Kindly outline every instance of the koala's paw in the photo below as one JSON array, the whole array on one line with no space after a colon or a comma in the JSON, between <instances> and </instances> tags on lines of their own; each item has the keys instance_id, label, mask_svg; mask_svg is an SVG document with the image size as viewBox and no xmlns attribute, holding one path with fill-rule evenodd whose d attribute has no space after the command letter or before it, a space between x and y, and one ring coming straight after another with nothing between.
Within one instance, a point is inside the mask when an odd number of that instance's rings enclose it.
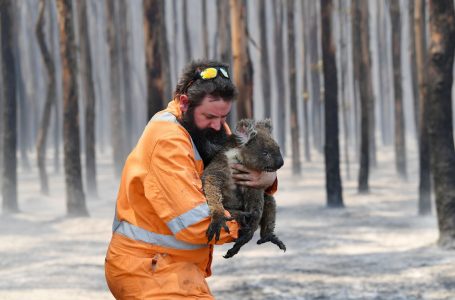
<instances>
[{"instance_id":1,"label":"koala's paw","mask_svg":"<svg viewBox=\"0 0 455 300\"><path fill-rule=\"evenodd\" d=\"M257 244L262 244L267 242L271 242L279 247L281 250L286 251L286 247L285 245L276 235L272 234L267 234L259 240L258 239Z\"/></svg>"},{"instance_id":2,"label":"koala's paw","mask_svg":"<svg viewBox=\"0 0 455 300\"><path fill-rule=\"evenodd\" d=\"M232 213L233 218L239 223L241 227L249 227L251 222L252 217L252 213L251 212L237 211L238 212Z\"/></svg>"},{"instance_id":3,"label":"koala's paw","mask_svg":"<svg viewBox=\"0 0 455 300\"><path fill-rule=\"evenodd\" d=\"M224 216L212 216L212 220L206 232L206 236L208 237L208 244L215 236L215 242L218 242L220 237L220 233L222 228L228 233L230 232L226 222L235 219L231 217L227 217L223 215Z\"/></svg>"}]
</instances>

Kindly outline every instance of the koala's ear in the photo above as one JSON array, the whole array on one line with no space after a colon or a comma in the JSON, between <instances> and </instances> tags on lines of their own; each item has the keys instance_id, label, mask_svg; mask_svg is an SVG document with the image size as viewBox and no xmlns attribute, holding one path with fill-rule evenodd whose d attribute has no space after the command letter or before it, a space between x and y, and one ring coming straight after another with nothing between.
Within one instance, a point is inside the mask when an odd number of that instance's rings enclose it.
<instances>
[{"instance_id":1,"label":"koala's ear","mask_svg":"<svg viewBox=\"0 0 455 300\"><path fill-rule=\"evenodd\" d=\"M245 144L258 133L255 129L255 125L254 120L248 119L242 119L237 123L235 135L239 138L241 144L243 145Z\"/></svg>"},{"instance_id":2,"label":"koala's ear","mask_svg":"<svg viewBox=\"0 0 455 300\"><path fill-rule=\"evenodd\" d=\"M257 121L255 126L257 127L255 128L261 128L267 130L270 135L272 132L272 126L271 119L268 118L260 121Z\"/></svg>"}]
</instances>

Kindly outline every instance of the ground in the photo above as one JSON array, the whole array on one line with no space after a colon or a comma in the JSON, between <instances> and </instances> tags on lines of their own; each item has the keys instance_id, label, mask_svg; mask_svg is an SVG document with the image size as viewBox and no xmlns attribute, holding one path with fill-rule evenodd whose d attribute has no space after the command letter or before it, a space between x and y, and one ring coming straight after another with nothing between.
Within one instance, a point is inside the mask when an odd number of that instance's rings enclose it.
<instances>
[{"instance_id":1,"label":"ground","mask_svg":"<svg viewBox=\"0 0 455 300\"><path fill-rule=\"evenodd\" d=\"M214 254L213 276L207 279L216 299L391 299L455 299L455 251L441 250L435 245L438 236L436 216L417 217L417 171L415 154L409 157L409 179L399 180L394 171L393 148L380 148L378 168L372 172L370 180L371 194L359 195L356 191L357 166L351 165L351 180L346 178L344 164L342 168L345 209L329 209L325 207L325 190L323 157L314 153L312 162L303 162L303 175L299 177L291 176L290 158L279 173L277 233L287 246L287 251L283 252L274 245L256 245L257 236L234 257L226 260L222 256L231 245L219 246ZM19 172L19 205L22 213L12 216L2 215L0 225L0 299L113 299L108 290L104 278L104 256L110 237L118 180L114 179L109 159L104 158L98 166L100 191L98 199L87 199L90 218L66 218L63 180L62 175L51 174L51 196L40 195L36 169Z\"/></svg>"}]
</instances>

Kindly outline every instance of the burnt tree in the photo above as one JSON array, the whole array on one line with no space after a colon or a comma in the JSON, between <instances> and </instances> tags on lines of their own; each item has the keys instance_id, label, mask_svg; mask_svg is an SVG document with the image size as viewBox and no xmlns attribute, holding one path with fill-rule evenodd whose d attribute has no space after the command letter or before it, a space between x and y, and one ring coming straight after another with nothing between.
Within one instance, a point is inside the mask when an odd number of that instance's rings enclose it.
<instances>
[{"instance_id":1,"label":"burnt tree","mask_svg":"<svg viewBox=\"0 0 455 300\"><path fill-rule=\"evenodd\" d=\"M403 101L401 59L401 22L399 1L390 1L389 4L392 27L392 37L393 77L395 113L394 112L395 120L395 152L396 168L400 177L405 178L407 177L406 164L406 151L405 128L404 118Z\"/></svg>"},{"instance_id":2,"label":"burnt tree","mask_svg":"<svg viewBox=\"0 0 455 300\"><path fill-rule=\"evenodd\" d=\"M231 25L233 64L233 76L234 82L238 90L237 113L238 119L251 118L253 117L253 67L248 48L247 29L247 25L246 4L241 0L230 0Z\"/></svg>"},{"instance_id":3,"label":"burnt tree","mask_svg":"<svg viewBox=\"0 0 455 300\"><path fill-rule=\"evenodd\" d=\"M87 216L88 212L86 206L82 183L81 172L80 149L79 124L78 92L77 83L77 67L75 37L74 18L73 6L71 0L57 0L57 4L60 33L60 49L62 60L63 101L64 105L64 162L67 206L67 214L70 216Z\"/></svg>"},{"instance_id":4,"label":"burnt tree","mask_svg":"<svg viewBox=\"0 0 455 300\"><path fill-rule=\"evenodd\" d=\"M443 248L455 249L455 153L453 137L452 108L452 97L451 93L453 82L453 68L455 48L455 17L454 4L452 0L430 0L429 6L430 12L430 39L428 75L428 99L427 112L431 159L431 170L433 175L439 232L440 233L438 243Z\"/></svg>"},{"instance_id":5,"label":"burnt tree","mask_svg":"<svg viewBox=\"0 0 455 300\"><path fill-rule=\"evenodd\" d=\"M428 136L427 125L427 118L425 117L427 98L427 79L428 81L426 70L427 52L425 11L425 0L416 0L414 14L414 23L416 63L418 86L418 132L419 154L419 190L418 211L419 215L426 215L431 214L432 207L431 198L431 183L430 162Z\"/></svg>"},{"instance_id":6,"label":"burnt tree","mask_svg":"<svg viewBox=\"0 0 455 300\"><path fill-rule=\"evenodd\" d=\"M357 21L357 25L355 29L354 35L358 34L360 36L359 51L360 55L359 72L359 87L360 95L361 117L361 122L360 163L360 167L358 179L358 189L359 193L367 193L369 190L368 180L369 176L370 154L371 154L370 148L371 144L369 139L371 134L370 127L371 124L369 120L371 116L370 111L371 108L369 104L372 97L372 87L370 61L368 25L368 1L354 0L355 10L356 13L354 17Z\"/></svg>"},{"instance_id":7,"label":"burnt tree","mask_svg":"<svg viewBox=\"0 0 455 300\"><path fill-rule=\"evenodd\" d=\"M308 75L308 60L309 62L308 55L307 46L309 45L308 36L308 30L307 21L309 17L307 13L306 5L307 1L303 0L301 2L301 16L303 25L302 36L302 64L303 68L302 72L303 102L303 131L304 151L305 159L307 162L311 161L310 139L309 134L309 118L308 114L309 98Z\"/></svg>"},{"instance_id":8,"label":"burnt tree","mask_svg":"<svg viewBox=\"0 0 455 300\"><path fill-rule=\"evenodd\" d=\"M111 135L113 154L113 164L116 177L120 177L124 161L126 156L125 153L125 138L123 128L122 108L121 87L121 67L120 63L121 59L120 45L117 22L118 24L117 1L105 0L106 10L106 32L108 47L110 62L110 92L111 96L110 103L111 127Z\"/></svg>"},{"instance_id":9,"label":"burnt tree","mask_svg":"<svg viewBox=\"0 0 455 300\"><path fill-rule=\"evenodd\" d=\"M274 65L276 82L277 92L277 111L278 119L277 138L281 151L284 156L287 153L286 142L285 119L283 117L285 114L285 84L284 80L285 76L283 65L284 65L284 52L283 29L284 10L282 0L278 0L273 2L274 28L274 45L275 49L274 54Z\"/></svg>"},{"instance_id":10,"label":"burnt tree","mask_svg":"<svg viewBox=\"0 0 455 300\"><path fill-rule=\"evenodd\" d=\"M161 43L166 41L163 28L165 22L163 12L164 0L144 0L144 24L146 63L146 69L148 93L147 99L148 107L148 117L151 118L154 114L162 109L165 97L164 94L164 71L162 47Z\"/></svg>"},{"instance_id":11,"label":"burnt tree","mask_svg":"<svg viewBox=\"0 0 455 300\"><path fill-rule=\"evenodd\" d=\"M331 0L321 0L321 15L322 43L323 67L324 81L325 123L325 143L324 147L326 179L327 207L343 207L342 190L340 172L339 146L338 111L338 93L337 70L335 58L335 47L332 35L332 17L333 5Z\"/></svg>"},{"instance_id":12,"label":"burnt tree","mask_svg":"<svg viewBox=\"0 0 455 300\"><path fill-rule=\"evenodd\" d=\"M287 20L288 42L288 60L289 82L290 90L289 88L290 114L291 144L292 150L292 171L294 175L300 175L301 173L300 155L299 138L300 135L299 130L298 109L297 102L297 90L296 81L297 77L296 56L295 44L294 15L295 5L293 0L287 0Z\"/></svg>"},{"instance_id":13,"label":"burnt tree","mask_svg":"<svg viewBox=\"0 0 455 300\"><path fill-rule=\"evenodd\" d=\"M271 105L271 90L269 57L269 53L267 43L267 30L266 5L267 1L259 1L258 6L259 32L260 30L260 50L261 72L262 96L262 100L264 104L264 118L272 118Z\"/></svg>"},{"instance_id":14,"label":"burnt tree","mask_svg":"<svg viewBox=\"0 0 455 300\"><path fill-rule=\"evenodd\" d=\"M85 109L85 153L86 175L87 193L91 196L97 196L96 162L95 139L95 101L95 84L93 76L92 63L92 57L90 49L89 28L87 13L87 0L81 0L77 2L78 4L78 10L80 43L81 71L82 79L84 87Z\"/></svg>"},{"instance_id":15,"label":"burnt tree","mask_svg":"<svg viewBox=\"0 0 455 300\"><path fill-rule=\"evenodd\" d=\"M16 157L17 143L17 134L16 115L17 111L16 102L16 77L15 66L16 54L14 51L15 21L14 14L14 1L10 0L0 0L0 35L2 75L3 83L3 114L2 118L3 126L3 162L2 195L3 199L2 204L2 211L5 213L14 213L19 211L17 197L17 161Z\"/></svg>"},{"instance_id":16,"label":"burnt tree","mask_svg":"<svg viewBox=\"0 0 455 300\"><path fill-rule=\"evenodd\" d=\"M39 7L39 14L35 30L42 57L45 65L48 77L46 96L46 98L42 116L40 128L38 132L36 149L37 155L37 164L39 169L41 192L47 196L49 193L48 178L46 168L46 144L51 113L52 108L56 101L56 78L54 61L47 45L44 33L44 27L45 23L44 16L46 4L46 0L40 0Z\"/></svg>"}]
</instances>

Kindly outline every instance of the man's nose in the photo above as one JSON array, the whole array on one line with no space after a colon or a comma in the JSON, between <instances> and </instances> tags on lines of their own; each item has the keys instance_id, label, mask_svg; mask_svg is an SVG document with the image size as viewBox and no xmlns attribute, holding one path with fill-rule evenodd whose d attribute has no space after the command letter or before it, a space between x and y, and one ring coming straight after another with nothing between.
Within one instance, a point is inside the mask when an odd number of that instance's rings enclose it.
<instances>
[{"instance_id":1,"label":"man's nose","mask_svg":"<svg viewBox=\"0 0 455 300\"><path fill-rule=\"evenodd\" d=\"M222 125L220 120L215 120L217 121L212 121L210 125L211 128L217 131L219 131L220 130Z\"/></svg>"}]
</instances>

